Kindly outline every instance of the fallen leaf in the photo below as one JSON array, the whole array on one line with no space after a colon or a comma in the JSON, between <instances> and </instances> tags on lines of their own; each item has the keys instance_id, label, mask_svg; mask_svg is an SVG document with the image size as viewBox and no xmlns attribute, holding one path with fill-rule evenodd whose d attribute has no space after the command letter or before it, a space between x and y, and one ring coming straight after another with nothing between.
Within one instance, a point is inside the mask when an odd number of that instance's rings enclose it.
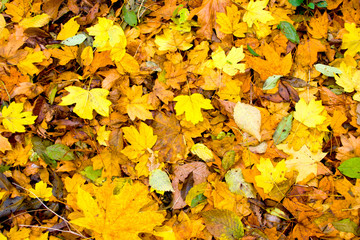
<instances>
[{"instance_id":1,"label":"fallen leaf","mask_svg":"<svg viewBox=\"0 0 360 240\"><path fill-rule=\"evenodd\" d=\"M12 102L8 107L4 106L1 112L2 114L2 123L5 128L11 132L15 133L16 132L25 132L26 130L24 126L25 125L27 125L34 124L37 117L38 116L33 116L31 112L22 112L24 107L24 103L18 103Z\"/></svg>"},{"instance_id":2,"label":"fallen leaf","mask_svg":"<svg viewBox=\"0 0 360 240\"><path fill-rule=\"evenodd\" d=\"M71 105L75 103L76 104L73 111L77 114L82 118L91 120L93 117L93 110L94 110L101 115L106 117L109 116L109 108L112 103L108 100L106 98L109 92L109 91L105 89L95 88L89 91L75 86L70 86L65 88L69 93L68 95L62 98L62 102L58 105L63 106Z\"/></svg>"},{"instance_id":3,"label":"fallen leaf","mask_svg":"<svg viewBox=\"0 0 360 240\"><path fill-rule=\"evenodd\" d=\"M261 128L261 114L259 110L255 107L251 105L239 102L235 105L234 112L234 117L235 121L239 128L248 133L252 135L259 141L261 141L260 126Z\"/></svg>"}]
</instances>

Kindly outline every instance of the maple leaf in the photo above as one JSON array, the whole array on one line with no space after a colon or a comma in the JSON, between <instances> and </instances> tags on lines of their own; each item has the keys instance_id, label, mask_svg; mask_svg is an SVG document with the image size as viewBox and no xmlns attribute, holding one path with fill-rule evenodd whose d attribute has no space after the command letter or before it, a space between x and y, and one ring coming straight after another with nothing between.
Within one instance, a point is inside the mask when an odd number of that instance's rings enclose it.
<instances>
[{"instance_id":1,"label":"maple leaf","mask_svg":"<svg viewBox=\"0 0 360 240\"><path fill-rule=\"evenodd\" d=\"M106 131L106 126L104 125L105 126L101 126L97 132L97 138L96 138L100 145L108 146L107 142L109 139L109 138L111 131Z\"/></svg>"},{"instance_id":2,"label":"maple leaf","mask_svg":"<svg viewBox=\"0 0 360 240\"><path fill-rule=\"evenodd\" d=\"M42 198L46 201L50 200L49 199L52 195L52 188L48 188L46 183L42 181L39 181L39 182L35 184L35 189L31 188L28 190L31 192L30 195L31 198Z\"/></svg>"},{"instance_id":3,"label":"maple leaf","mask_svg":"<svg viewBox=\"0 0 360 240\"><path fill-rule=\"evenodd\" d=\"M71 37L75 36L75 35L78 31L80 27L80 26L75 19L79 17L78 16L74 16L76 17L73 17L64 24L61 29L56 39L59 40L64 40Z\"/></svg>"},{"instance_id":4,"label":"maple leaf","mask_svg":"<svg viewBox=\"0 0 360 240\"><path fill-rule=\"evenodd\" d=\"M25 132L25 128L24 125L27 125L34 124L35 120L36 120L37 116L33 116L31 112L22 112L24 107L24 103L18 103L12 102L8 107L4 106L1 113L2 113L2 123L4 127L8 130L13 133L18 132Z\"/></svg>"},{"instance_id":5,"label":"maple leaf","mask_svg":"<svg viewBox=\"0 0 360 240\"><path fill-rule=\"evenodd\" d=\"M231 1L229 0L206 0L202 1L201 6L191 11L189 18L190 19L195 15L199 16L198 17L198 23L200 24L201 28L196 32L199 36L203 37L203 36L207 38L207 39L211 39L213 34L213 28L215 27L217 34L218 35L222 33L218 30L219 26L215 24L215 18L217 13L220 12L225 12L225 7L231 5Z\"/></svg>"},{"instance_id":6,"label":"maple leaf","mask_svg":"<svg viewBox=\"0 0 360 240\"><path fill-rule=\"evenodd\" d=\"M25 74L34 75L39 73L41 71L33 64L35 63L39 63L43 61L46 57L42 51L35 51L32 49L27 47L24 49L28 51L28 54L25 59L22 60L18 62L17 66L19 69L21 73Z\"/></svg>"},{"instance_id":7,"label":"maple leaf","mask_svg":"<svg viewBox=\"0 0 360 240\"><path fill-rule=\"evenodd\" d=\"M285 57L281 57L279 53L277 53L275 49L269 45L265 43L261 48L266 60L262 59L258 57L251 57L247 58L247 65L252 68L259 73L262 80L266 80L269 77L275 75L281 75L285 76L289 74L293 63L291 54L287 54Z\"/></svg>"},{"instance_id":8,"label":"maple leaf","mask_svg":"<svg viewBox=\"0 0 360 240\"><path fill-rule=\"evenodd\" d=\"M315 153L311 152L307 146L303 145L299 151L296 151L283 144L281 144L276 146L291 156L286 159L285 164L289 171L294 170L298 172L298 176L297 177L296 182L300 182L307 178L309 175L314 174L314 176L317 176L318 165L323 158L328 154L320 150Z\"/></svg>"},{"instance_id":9,"label":"maple leaf","mask_svg":"<svg viewBox=\"0 0 360 240\"><path fill-rule=\"evenodd\" d=\"M65 88L69 93L68 95L62 98L62 102L58 105L62 106L71 105L75 103L76 104L73 111L82 118L91 120L93 117L93 110L94 110L101 115L106 117L109 116L109 108L112 103L105 98L109 94L109 90L98 88L91 89L90 91L74 86L70 86Z\"/></svg>"},{"instance_id":10,"label":"maple leaf","mask_svg":"<svg viewBox=\"0 0 360 240\"><path fill-rule=\"evenodd\" d=\"M354 23L345 23L344 25L346 30L349 32L343 35L342 44L341 48L343 49L347 49L347 52L346 50L345 55L347 54L353 57L355 56L357 52L360 52L360 40L359 42L360 36L360 28L356 28L356 24Z\"/></svg>"},{"instance_id":11,"label":"maple leaf","mask_svg":"<svg viewBox=\"0 0 360 240\"><path fill-rule=\"evenodd\" d=\"M95 36L95 39L93 45L95 47L100 51L104 51L111 50L118 44L120 44L124 49L127 43L127 42L125 34L123 30L120 26L114 25L114 23L112 20L100 17L98 19L98 24L95 25L86 29L89 33L89 35Z\"/></svg>"},{"instance_id":12,"label":"maple leaf","mask_svg":"<svg viewBox=\"0 0 360 240\"><path fill-rule=\"evenodd\" d=\"M78 207L82 212L83 216L70 221L70 223L86 228L93 232L96 239L141 239L138 235L140 232L151 233L156 225L161 225L165 219L163 213L147 207L154 204L148 194L148 187L138 182L131 184L124 180L121 188L117 187L117 184L105 182L101 187L96 187L94 190L96 196L95 200L90 193L80 188L78 189L77 200Z\"/></svg>"},{"instance_id":13,"label":"maple leaf","mask_svg":"<svg viewBox=\"0 0 360 240\"><path fill-rule=\"evenodd\" d=\"M120 106L121 107L125 108L126 113L128 114L131 120L135 120L137 116L140 120L153 119L152 114L149 110L155 109L148 103L149 101L149 94L147 94L143 95L143 91L142 86L139 86L135 85L130 88L127 87L124 91L123 91L126 96L127 97L123 97L118 101Z\"/></svg>"},{"instance_id":14,"label":"maple leaf","mask_svg":"<svg viewBox=\"0 0 360 240\"><path fill-rule=\"evenodd\" d=\"M135 159L142 155L146 153L148 149L151 149L155 144L157 140L157 136L153 134L153 129L149 126L142 122L140 122L139 128L139 132L134 126L126 127L122 128L122 129L124 133L124 137L131 145L125 147L122 151L122 153L129 157L131 159Z\"/></svg>"},{"instance_id":15,"label":"maple leaf","mask_svg":"<svg viewBox=\"0 0 360 240\"><path fill-rule=\"evenodd\" d=\"M310 19L309 25L307 28L308 32L313 36L313 38L319 39L323 38L327 38L328 30L328 16L326 12L325 11L323 15L318 11L317 10L314 17Z\"/></svg>"},{"instance_id":16,"label":"maple leaf","mask_svg":"<svg viewBox=\"0 0 360 240\"><path fill-rule=\"evenodd\" d=\"M325 109L321 102L321 100L316 102L313 98L307 105L303 98L300 98L299 102L296 103L295 107L294 118L308 127L313 128L314 128L318 125L322 124L326 119L326 117L320 114L325 110Z\"/></svg>"},{"instance_id":17,"label":"maple leaf","mask_svg":"<svg viewBox=\"0 0 360 240\"><path fill-rule=\"evenodd\" d=\"M192 34L190 33L181 34L180 32L174 29L170 29L166 28L168 29L164 29L164 34L162 35L156 35L155 40L156 45L158 45L160 51L169 51L174 52L178 49L183 51L187 50L193 46L190 42L193 40Z\"/></svg>"},{"instance_id":18,"label":"maple leaf","mask_svg":"<svg viewBox=\"0 0 360 240\"><path fill-rule=\"evenodd\" d=\"M266 158L266 159L261 157L260 159L260 163L256 165L257 169L261 172L261 175L255 176L255 179L257 186L263 188L265 193L269 193L275 185L282 182L286 180L285 175L285 174L287 170L284 159L278 163L277 164L275 168L274 167L270 159Z\"/></svg>"},{"instance_id":19,"label":"maple leaf","mask_svg":"<svg viewBox=\"0 0 360 240\"><path fill-rule=\"evenodd\" d=\"M78 47L76 46L64 46L63 45L62 50L58 49L49 49L48 51L51 53L52 57L56 58L60 60L59 64L61 65L65 65L70 61L77 58Z\"/></svg>"},{"instance_id":20,"label":"maple leaf","mask_svg":"<svg viewBox=\"0 0 360 240\"><path fill-rule=\"evenodd\" d=\"M353 95L353 99L357 101L360 101L360 70L357 70L355 66L348 65L344 62L341 62L340 66L339 70L340 69L342 73L338 75L334 73L334 77L336 81L336 82L339 86L343 87L345 92L352 92L355 90L358 92Z\"/></svg>"},{"instance_id":21,"label":"maple leaf","mask_svg":"<svg viewBox=\"0 0 360 240\"><path fill-rule=\"evenodd\" d=\"M237 37L245 37L245 33L247 30L247 24L243 22L240 23L240 12L234 3L231 7L226 6L226 14L224 13L216 13L216 21L220 26L220 31L226 34L232 34Z\"/></svg>"},{"instance_id":22,"label":"maple leaf","mask_svg":"<svg viewBox=\"0 0 360 240\"><path fill-rule=\"evenodd\" d=\"M243 17L243 21L247 23L249 27L252 27L254 23L257 27L259 22L266 24L269 20L270 21L275 19L272 17L270 12L263 10L267 6L268 0L254 2L253 0L250 0L249 4L245 7L246 11Z\"/></svg>"},{"instance_id":23,"label":"maple leaf","mask_svg":"<svg viewBox=\"0 0 360 240\"><path fill-rule=\"evenodd\" d=\"M245 64L239 64L238 62L244 59L245 55L243 52L243 46L239 47L241 48L232 47L232 48L226 57L224 50L220 47L214 52L212 53L212 57L214 64L215 67L222 70L227 74L233 77L236 73L241 72L241 73L245 72Z\"/></svg>"},{"instance_id":24,"label":"maple leaf","mask_svg":"<svg viewBox=\"0 0 360 240\"><path fill-rule=\"evenodd\" d=\"M203 95L202 95L198 93L195 93L189 96L187 95L180 95L174 98L173 101L178 101L175 105L176 115L180 115L184 113L185 111L185 119L195 124L200 123L198 122L203 121L203 117L201 111L202 107L204 109L213 109L213 106L211 104L211 100L207 99L204 99Z\"/></svg>"}]
</instances>

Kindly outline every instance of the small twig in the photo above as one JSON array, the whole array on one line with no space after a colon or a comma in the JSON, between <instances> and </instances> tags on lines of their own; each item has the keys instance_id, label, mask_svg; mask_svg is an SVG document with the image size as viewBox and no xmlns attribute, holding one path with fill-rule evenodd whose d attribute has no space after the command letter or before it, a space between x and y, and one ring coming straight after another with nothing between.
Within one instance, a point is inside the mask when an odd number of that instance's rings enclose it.
<instances>
[{"instance_id":1,"label":"small twig","mask_svg":"<svg viewBox=\"0 0 360 240\"><path fill-rule=\"evenodd\" d=\"M55 215L59 218L64 221L69 230L68 232L78 236L80 236L83 238L87 238L78 231L75 227L71 225L69 221L60 215L55 212L46 205L37 195L28 189L25 188L15 183L11 183L14 185L22 189L31 193L46 209ZM25 225L20 225L18 226L24 226L37 227L39 226ZM71 228L72 227L74 228L76 232L72 231ZM40 228L45 228L50 229L52 228L42 227ZM56 230L59 231L66 231L64 230Z\"/></svg>"}]
</instances>

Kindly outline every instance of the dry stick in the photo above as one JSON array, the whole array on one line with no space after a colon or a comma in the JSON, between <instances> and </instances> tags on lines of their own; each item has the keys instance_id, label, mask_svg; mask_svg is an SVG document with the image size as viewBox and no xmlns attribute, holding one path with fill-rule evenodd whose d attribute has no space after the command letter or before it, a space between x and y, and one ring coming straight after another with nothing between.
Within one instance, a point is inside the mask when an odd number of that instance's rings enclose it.
<instances>
[{"instance_id":1,"label":"dry stick","mask_svg":"<svg viewBox=\"0 0 360 240\"><path fill-rule=\"evenodd\" d=\"M46 227L29 225L20 225L18 226L25 227L34 227L51 229L62 232L67 232L80 237L87 239L87 237L86 237L79 232L74 226L72 226L69 221L60 215L55 212L46 205L37 195L28 189L25 188L15 183L11 183L18 187L31 193L46 209L64 221L67 226L69 230L70 231L55 229ZM76 232L72 231L70 227L71 226L76 230Z\"/></svg>"}]
</instances>

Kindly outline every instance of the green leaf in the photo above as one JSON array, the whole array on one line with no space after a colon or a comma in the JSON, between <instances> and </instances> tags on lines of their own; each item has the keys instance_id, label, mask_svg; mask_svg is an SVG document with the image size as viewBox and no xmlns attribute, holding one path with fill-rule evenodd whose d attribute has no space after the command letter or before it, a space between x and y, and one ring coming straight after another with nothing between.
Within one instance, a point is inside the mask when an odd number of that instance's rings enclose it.
<instances>
[{"instance_id":1,"label":"green leaf","mask_svg":"<svg viewBox=\"0 0 360 240\"><path fill-rule=\"evenodd\" d=\"M351 178L355 178L360 179L360 157L354 157L343 162L338 168L339 171L346 176Z\"/></svg>"},{"instance_id":2,"label":"green leaf","mask_svg":"<svg viewBox=\"0 0 360 240\"><path fill-rule=\"evenodd\" d=\"M240 217L233 212L229 210L225 209L215 209L204 212L201 214L204 218L206 227L208 231L216 237L222 240L238 240L244 236L244 230L242 222Z\"/></svg>"},{"instance_id":3,"label":"green leaf","mask_svg":"<svg viewBox=\"0 0 360 240\"><path fill-rule=\"evenodd\" d=\"M244 196L248 198L255 198L256 196L255 191L251 184L245 181L244 177L240 168L236 168L228 171L225 175L225 180L229 187L229 189L232 193L237 194Z\"/></svg>"},{"instance_id":4,"label":"green leaf","mask_svg":"<svg viewBox=\"0 0 360 240\"><path fill-rule=\"evenodd\" d=\"M339 69L335 67L327 66L329 65L319 64L315 64L314 66L316 70L320 72L324 75L330 77L334 77L334 73L337 74L342 74L342 71Z\"/></svg>"},{"instance_id":5,"label":"green leaf","mask_svg":"<svg viewBox=\"0 0 360 240\"><path fill-rule=\"evenodd\" d=\"M286 21L281 21L279 25L280 29L285 36L286 36L288 40L294 43L299 43L299 37L296 31L296 30L292 24Z\"/></svg>"},{"instance_id":6,"label":"green leaf","mask_svg":"<svg viewBox=\"0 0 360 240\"><path fill-rule=\"evenodd\" d=\"M276 145L280 144L283 141L287 138L290 132L292 127L293 115L292 113L285 117L284 117L278 125L273 135L274 143Z\"/></svg>"},{"instance_id":7,"label":"green leaf","mask_svg":"<svg viewBox=\"0 0 360 240\"><path fill-rule=\"evenodd\" d=\"M356 223L349 219L344 219L336 222L332 222L332 225L339 231L343 232L347 232L352 233L358 236L360 235L360 229L358 225Z\"/></svg>"},{"instance_id":8,"label":"green leaf","mask_svg":"<svg viewBox=\"0 0 360 240\"><path fill-rule=\"evenodd\" d=\"M166 191L170 191L174 192L174 190L172 186L169 178L166 172L163 171L159 169L155 169L150 173L149 182L150 185L152 189L161 194L162 194Z\"/></svg>"},{"instance_id":9,"label":"green leaf","mask_svg":"<svg viewBox=\"0 0 360 240\"><path fill-rule=\"evenodd\" d=\"M96 179L100 178L102 173L102 169L99 169L95 170L94 171L93 166L89 166L85 167L83 171L79 172L83 175L89 179L93 181L96 181Z\"/></svg>"},{"instance_id":10,"label":"green leaf","mask_svg":"<svg viewBox=\"0 0 360 240\"><path fill-rule=\"evenodd\" d=\"M185 201L189 206L194 207L203 202L207 199L203 194L205 191L207 187L207 182L203 182L205 183L198 184L193 186L188 192L186 196Z\"/></svg>"},{"instance_id":11,"label":"green leaf","mask_svg":"<svg viewBox=\"0 0 360 240\"><path fill-rule=\"evenodd\" d=\"M70 151L70 148L65 145L61 144L55 144L48 147L47 147L45 152L47 156L51 158L53 160L61 160L68 161L76 159L74 153Z\"/></svg>"},{"instance_id":12,"label":"green leaf","mask_svg":"<svg viewBox=\"0 0 360 240\"><path fill-rule=\"evenodd\" d=\"M74 46L82 43L83 42L84 42L87 37L85 33L80 33L72 37L66 39L61 42L61 44L68 46Z\"/></svg>"},{"instance_id":13,"label":"green leaf","mask_svg":"<svg viewBox=\"0 0 360 240\"><path fill-rule=\"evenodd\" d=\"M41 139L40 137L34 136L31 140L33 146L33 150L44 160L46 164L50 165L50 166L55 168L57 166L57 162L49 157L46 153L46 151L47 147L51 146L52 142L48 140Z\"/></svg>"},{"instance_id":14,"label":"green leaf","mask_svg":"<svg viewBox=\"0 0 360 240\"><path fill-rule=\"evenodd\" d=\"M307 5L310 9L314 9L315 8L315 4L314 3L310 3Z\"/></svg>"},{"instance_id":15,"label":"green leaf","mask_svg":"<svg viewBox=\"0 0 360 240\"><path fill-rule=\"evenodd\" d=\"M288 0L288 2L292 5L296 7L300 6L303 2L305 0Z\"/></svg>"},{"instance_id":16,"label":"green leaf","mask_svg":"<svg viewBox=\"0 0 360 240\"><path fill-rule=\"evenodd\" d=\"M282 76L283 75L275 75L268 77L265 81L263 86L263 90L268 90L272 89L276 87L277 83Z\"/></svg>"},{"instance_id":17,"label":"green leaf","mask_svg":"<svg viewBox=\"0 0 360 240\"><path fill-rule=\"evenodd\" d=\"M124 19L124 21L128 24L133 27L137 25L138 22L137 19L136 13L134 11L130 11L125 8L123 8L123 15L122 15Z\"/></svg>"},{"instance_id":18,"label":"green leaf","mask_svg":"<svg viewBox=\"0 0 360 240\"><path fill-rule=\"evenodd\" d=\"M328 5L326 1L323 1L316 3L316 7L317 6L320 8L326 8Z\"/></svg>"},{"instance_id":19,"label":"green leaf","mask_svg":"<svg viewBox=\"0 0 360 240\"><path fill-rule=\"evenodd\" d=\"M251 45L247 44L247 48L251 54L257 57L261 56L255 52L250 46Z\"/></svg>"}]
</instances>

